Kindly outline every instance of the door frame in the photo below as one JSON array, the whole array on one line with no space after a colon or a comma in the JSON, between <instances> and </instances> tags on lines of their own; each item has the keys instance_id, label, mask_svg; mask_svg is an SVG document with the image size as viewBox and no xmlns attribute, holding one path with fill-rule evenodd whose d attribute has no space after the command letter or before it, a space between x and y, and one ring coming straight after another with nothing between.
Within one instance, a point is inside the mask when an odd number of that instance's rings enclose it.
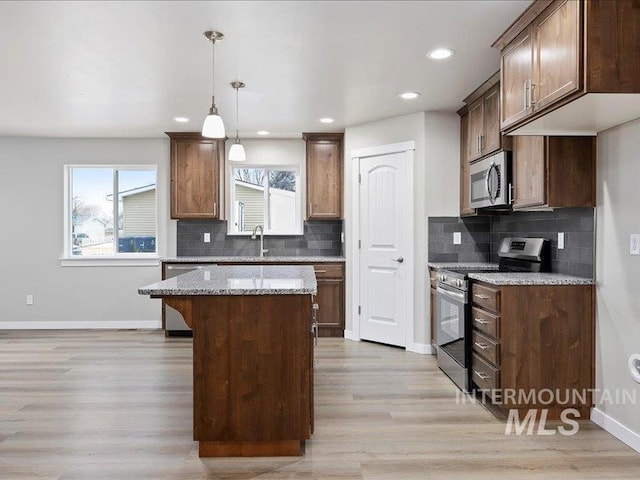
<instances>
[{"instance_id":1,"label":"door frame","mask_svg":"<svg viewBox=\"0 0 640 480\"><path fill-rule=\"evenodd\" d=\"M360 341L360 316L358 309L360 302L360 249L358 243L360 239L360 159L376 156L398 153L405 153L405 157L408 163L408 175L411 180L408 185L411 201L409 206L410 230L408 252L404 257L406 257L407 275L411 288L407 289L407 324L405 328L405 350L410 351L416 351L414 336L414 303L415 299L414 276L414 222L414 184L413 180L415 141L408 141L399 143L356 149L351 151L352 169L352 216L354 220L352 224L353 232L349 244L353 262L351 283L352 287L352 327L349 338L355 341Z\"/></svg>"}]
</instances>

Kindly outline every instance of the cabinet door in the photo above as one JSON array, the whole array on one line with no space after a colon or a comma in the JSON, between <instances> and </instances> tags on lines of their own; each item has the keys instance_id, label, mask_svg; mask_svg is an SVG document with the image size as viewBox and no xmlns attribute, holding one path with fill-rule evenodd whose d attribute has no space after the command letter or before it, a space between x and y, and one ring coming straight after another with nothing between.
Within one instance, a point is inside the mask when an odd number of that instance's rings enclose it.
<instances>
[{"instance_id":1,"label":"cabinet door","mask_svg":"<svg viewBox=\"0 0 640 480\"><path fill-rule=\"evenodd\" d=\"M460 153L460 216L466 216L475 215L477 210L470 208L470 185L468 153L467 141L469 140L468 135L468 113L461 116L460 131L461 152Z\"/></svg>"},{"instance_id":2,"label":"cabinet door","mask_svg":"<svg viewBox=\"0 0 640 480\"><path fill-rule=\"evenodd\" d=\"M518 208L543 205L546 205L546 177L545 138L542 136L515 136L513 150L513 173L514 195L513 208Z\"/></svg>"},{"instance_id":3,"label":"cabinet door","mask_svg":"<svg viewBox=\"0 0 640 480\"><path fill-rule=\"evenodd\" d=\"M318 315L319 331L319 335L325 337L344 337L344 279L325 279L317 278L317 291L316 302L319 306Z\"/></svg>"},{"instance_id":4,"label":"cabinet door","mask_svg":"<svg viewBox=\"0 0 640 480\"><path fill-rule=\"evenodd\" d=\"M534 46L534 69L535 73L532 96L535 101L534 109L538 110L581 88L580 75L580 26L579 22L580 12L580 2L569 0L550 7L536 20L533 26Z\"/></svg>"},{"instance_id":5,"label":"cabinet door","mask_svg":"<svg viewBox=\"0 0 640 480\"><path fill-rule=\"evenodd\" d=\"M484 103L482 98L477 100L477 101L470 105L468 113L468 125L467 144L468 160L472 161L482 156L481 144L483 132Z\"/></svg>"},{"instance_id":6,"label":"cabinet door","mask_svg":"<svg viewBox=\"0 0 640 480\"><path fill-rule=\"evenodd\" d=\"M217 141L203 141L195 139L172 139L171 146L171 218L219 218L219 154Z\"/></svg>"},{"instance_id":7,"label":"cabinet door","mask_svg":"<svg viewBox=\"0 0 640 480\"><path fill-rule=\"evenodd\" d=\"M481 139L481 148L483 156L493 152L499 150L501 146L500 121L500 88L498 84L488 91L483 97L483 133Z\"/></svg>"},{"instance_id":8,"label":"cabinet door","mask_svg":"<svg viewBox=\"0 0 640 480\"><path fill-rule=\"evenodd\" d=\"M527 28L504 49L501 60L501 101L502 109L501 128L508 127L530 114L532 110L529 104L529 93L528 84L532 78L533 68L533 48L530 28Z\"/></svg>"},{"instance_id":9,"label":"cabinet door","mask_svg":"<svg viewBox=\"0 0 640 480\"><path fill-rule=\"evenodd\" d=\"M340 219L342 215L342 140L307 139L306 149L307 155L306 171L307 179L307 219Z\"/></svg>"}]
</instances>

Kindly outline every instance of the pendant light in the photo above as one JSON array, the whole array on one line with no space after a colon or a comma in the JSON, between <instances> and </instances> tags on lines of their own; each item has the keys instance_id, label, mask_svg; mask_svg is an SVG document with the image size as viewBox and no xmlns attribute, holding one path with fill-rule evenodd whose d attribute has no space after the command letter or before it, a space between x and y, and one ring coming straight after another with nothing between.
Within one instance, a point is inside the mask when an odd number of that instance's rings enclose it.
<instances>
[{"instance_id":1,"label":"pendant light","mask_svg":"<svg viewBox=\"0 0 640 480\"><path fill-rule=\"evenodd\" d=\"M212 44L212 104L209 113L205 119L202 130L202 136L210 138L225 138L226 136L224 125L222 119L218 113L218 110L215 104L214 90L215 80L215 42L224 38L222 33L215 31L205 31L204 35Z\"/></svg>"},{"instance_id":2,"label":"pendant light","mask_svg":"<svg viewBox=\"0 0 640 480\"><path fill-rule=\"evenodd\" d=\"M243 146L240 142L238 130L239 128L239 89L245 87L244 83L239 81L235 81L230 84L236 91L236 136L233 144L230 149L229 154L229 160L238 162L245 161L246 159L245 151Z\"/></svg>"}]
</instances>

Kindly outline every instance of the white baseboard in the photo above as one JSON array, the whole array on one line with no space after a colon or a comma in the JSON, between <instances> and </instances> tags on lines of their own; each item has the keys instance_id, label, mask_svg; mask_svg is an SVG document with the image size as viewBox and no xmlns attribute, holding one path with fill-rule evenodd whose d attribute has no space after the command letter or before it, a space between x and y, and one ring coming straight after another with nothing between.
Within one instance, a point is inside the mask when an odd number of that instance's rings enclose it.
<instances>
[{"instance_id":1,"label":"white baseboard","mask_svg":"<svg viewBox=\"0 0 640 480\"><path fill-rule=\"evenodd\" d=\"M591 420L596 424L615 437L636 451L640 453L640 435L606 414L597 408L593 408L591 412Z\"/></svg>"},{"instance_id":2,"label":"white baseboard","mask_svg":"<svg viewBox=\"0 0 640 480\"><path fill-rule=\"evenodd\" d=\"M432 346L428 344L416 343L412 343L414 344L407 345L406 350L411 352L423 354L427 354L431 355L436 353L435 352Z\"/></svg>"},{"instance_id":3,"label":"white baseboard","mask_svg":"<svg viewBox=\"0 0 640 480\"><path fill-rule=\"evenodd\" d=\"M144 321L139 321L23 321L0 321L0 330L44 330L89 329L158 329L162 328L162 323L160 320L156 321Z\"/></svg>"},{"instance_id":4,"label":"white baseboard","mask_svg":"<svg viewBox=\"0 0 640 480\"><path fill-rule=\"evenodd\" d=\"M359 341L359 338L356 338L352 330L344 330L344 338L349 340L358 341Z\"/></svg>"}]
</instances>

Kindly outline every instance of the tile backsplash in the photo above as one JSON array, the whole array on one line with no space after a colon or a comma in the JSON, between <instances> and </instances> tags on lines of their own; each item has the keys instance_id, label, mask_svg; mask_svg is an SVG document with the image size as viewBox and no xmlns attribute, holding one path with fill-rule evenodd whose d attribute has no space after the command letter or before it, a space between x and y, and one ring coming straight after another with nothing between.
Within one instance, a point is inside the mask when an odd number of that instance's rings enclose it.
<instances>
[{"instance_id":1,"label":"tile backsplash","mask_svg":"<svg viewBox=\"0 0 640 480\"><path fill-rule=\"evenodd\" d=\"M456 217L429 217L429 261L437 262L476 261L498 261L497 249L502 238L516 236L549 238L551 242L552 271L562 273L586 277L594 277L594 240L595 208L565 208L547 211L513 212L507 215L499 215L462 218ZM557 249L557 232L565 232L565 249ZM462 245L453 245L453 231L462 233Z\"/></svg>"},{"instance_id":2,"label":"tile backsplash","mask_svg":"<svg viewBox=\"0 0 640 480\"><path fill-rule=\"evenodd\" d=\"M179 220L177 226L177 256L251 256L259 254L259 239L253 240L249 236L227 235L227 222L215 220ZM281 235L264 237L264 248L269 249L268 256L342 256L342 249L341 236L344 223L340 220L304 221L304 235ZM211 243L203 242L204 233L211 233Z\"/></svg>"}]
</instances>

